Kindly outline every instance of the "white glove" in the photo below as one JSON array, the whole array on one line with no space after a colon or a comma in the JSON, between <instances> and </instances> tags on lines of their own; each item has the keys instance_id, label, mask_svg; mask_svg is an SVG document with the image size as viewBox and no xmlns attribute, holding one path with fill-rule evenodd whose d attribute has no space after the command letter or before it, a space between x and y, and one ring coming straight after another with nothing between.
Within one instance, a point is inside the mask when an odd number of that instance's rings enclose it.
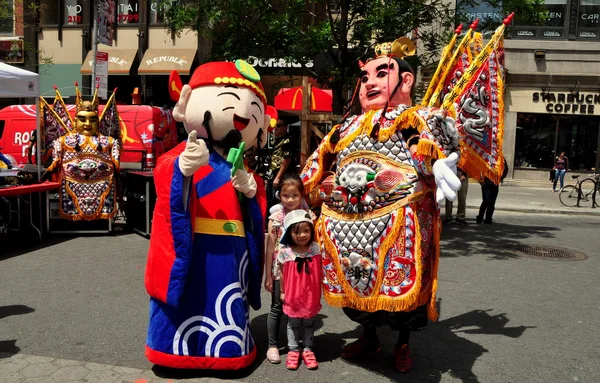
<instances>
[{"instance_id":1,"label":"white glove","mask_svg":"<svg viewBox=\"0 0 600 383\"><path fill-rule=\"evenodd\" d=\"M436 203L441 204L445 198L446 199L451 201L455 200L457 196L456 192L461 188L461 182L457 175L457 163L459 158L458 154L454 152L444 159L438 159L433 165L432 170L437 187L436 196Z\"/></svg>"},{"instance_id":2,"label":"white glove","mask_svg":"<svg viewBox=\"0 0 600 383\"><path fill-rule=\"evenodd\" d=\"M203 139L197 139L197 132L192 130L189 134L185 149L179 157L179 167L184 176L189 177L193 175L199 168L208 164L210 154Z\"/></svg>"},{"instance_id":3,"label":"white glove","mask_svg":"<svg viewBox=\"0 0 600 383\"><path fill-rule=\"evenodd\" d=\"M244 170L240 168L231 179L233 187L238 191L244 194L248 198L252 198L256 195L257 186L256 182L253 176Z\"/></svg>"}]
</instances>

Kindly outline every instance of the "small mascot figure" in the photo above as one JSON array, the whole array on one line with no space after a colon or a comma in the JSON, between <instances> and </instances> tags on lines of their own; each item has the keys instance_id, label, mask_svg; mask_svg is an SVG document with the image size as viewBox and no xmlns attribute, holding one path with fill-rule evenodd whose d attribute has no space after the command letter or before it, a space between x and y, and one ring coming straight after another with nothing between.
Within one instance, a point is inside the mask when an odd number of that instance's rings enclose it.
<instances>
[{"instance_id":1,"label":"small mascot figure","mask_svg":"<svg viewBox=\"0 0 600 383\"><path fill-rule=\"evenodd\" d=\"M157 196L145 281L150 298L150 317L145 356L154 364L177 368L233 370L248 367L256 358L256 348L249 327L249 307L259 309L266 206L266 195L261 178L247 171L240 164L244 148L264 145L269 128L274 126L277 116L275 109L267 105L264 90L257 71L242 59L234 62L214 62L203 64L194 72L188 85L182 86L177 74L171 74L170 84L171 94L179 95L173 118L183 123L189 135L187 140L160 157L154 173Z\"/></svg>"},{"instance_id":2,"label":"small mascot figure","mask_svg":"<svg viewBox=\"0 0 600 383\"><path fill-rule=\"evenodd\" d=\"M96 87L92 101L83 100L76 82L76 116L72 118L56 86L56 97L51 107L41 98L41 111L42 153L52 153L52 163L47 170L58 169L58 181L61 185L59 197L59 212L64 219L75 221L83 220L88 221L100 219L113 219L117 212L116 184L120 166L121 144L121 135L115 97L116 88L100 115L99 110L98 87Z\"/></svg>"}]
</instances>

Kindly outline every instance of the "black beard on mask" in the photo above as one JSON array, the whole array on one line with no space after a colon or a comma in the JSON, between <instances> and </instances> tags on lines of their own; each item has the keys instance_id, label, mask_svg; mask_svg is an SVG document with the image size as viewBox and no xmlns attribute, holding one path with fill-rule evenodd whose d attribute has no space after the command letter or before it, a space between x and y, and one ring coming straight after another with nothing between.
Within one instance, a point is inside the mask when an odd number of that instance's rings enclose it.
<instances>
[{"instance_id":1,"label":"black beard on mask","mask_svg":"<svg viewBox=\"0 0 600 383\"><path fill-rule=\"evenodd\" d=\"M213 137L210 126L210 120L212 116L210 111L205 111L204 115L204 119L202 123L207 132L207 136L209 145L219 147L224 150L224 155L227 156L230 149L233 148L238 148L240 143L242 140L242 135L239 131L234 129L230 130L222 140L214 140Z\"/></svg>"},{"instance_id":2,"label":"black beard on mask","mask_svg":"<svg viewBox=\"0 0 600 383\"><path fill-rule=\"evenodd\" d=\"M228 154L230 149L234 148L238 148L242 140L242 134L237 130L234 129L229 131L225 137L220 141L214 141L214 145L223 148L225 156L229 155Z\"/></svg>"}]
</instances>

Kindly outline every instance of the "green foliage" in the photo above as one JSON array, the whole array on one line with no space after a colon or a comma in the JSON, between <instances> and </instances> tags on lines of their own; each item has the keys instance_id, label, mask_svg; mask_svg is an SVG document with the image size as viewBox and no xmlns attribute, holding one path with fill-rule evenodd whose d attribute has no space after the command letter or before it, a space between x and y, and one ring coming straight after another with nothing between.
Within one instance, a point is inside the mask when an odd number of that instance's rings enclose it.
<instances>
[{"instance_id":1,"label":"green foliage","mask_svg":"<svg viewBox=\"0 0 600 383\"><path fill-rule=\"evenodd\" d=\"M184 28L191 28L212 41L212 60L243 58L250 56L263 57L293 58L298 61L313 59L318 55L326 55L328 63L327 70L318 73L311 69L305 69L308 73L334 89L334 110L340 114L344 102L341 98L343 88L353 88L359 70L356 62L372 57L374 43L392 41L399 37L409 34L418 39L420 48L417 56L410 60L414 66L427 64L437 59L440 49L448 39L446 30L454 26L454 9L449 8L446 0L431 0L424 2L409 0L383 1L348 0L328 1L282 0L278 1L256 0L193 0L183 1L161 0L171 32L181 33Z\"/></svg>"}]
</instances>

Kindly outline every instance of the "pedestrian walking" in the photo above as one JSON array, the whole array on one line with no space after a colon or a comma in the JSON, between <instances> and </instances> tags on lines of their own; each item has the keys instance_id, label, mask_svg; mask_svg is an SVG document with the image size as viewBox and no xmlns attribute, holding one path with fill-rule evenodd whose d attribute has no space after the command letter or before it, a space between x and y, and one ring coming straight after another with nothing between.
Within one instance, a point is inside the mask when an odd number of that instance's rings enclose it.
<instances>
[{"instance_id":1,"label":"pedestrian walking","mask_svg":"<svg viewBox=\"0 0 600 383\"><path fill-rule=\"evenodd\" d=\"M558 179L560 181L560 189L562 189L564 185L564 178L568 168L568 159L565 155L565 153L563 150L555 159L554 163L555 177L553 183L553 192L557 192L556 188Z\"/></svg>"},{"instance_id":2,"label":"pedestrian walking","mask_svg":"<svg viewBox=\"0 0 600 383\"><path fill-rule=\"evenodd\" d=\"M265 280L264 285L266 290L271 293L271 305L267 320L267 330L269 345L266 356L268 361L275 364L281 363L278 347L278 337L283 309L282 302L280 298L281 293L280 282L280 273L278 272L276 260L283 246L280 242L284 233L284 219L289 212L302 208L304 187L298 173L288 173L282 176L279 187L279 196L281 203L271 207L268 225L267 247L265 261ZM309 212L312 221L317 220L312 212Z\"/></svg>"},{"instance_id":3,"label":"pedestrian walking","mask_svg":"<svg viewBox=\"0 0 600 383\"><path fill-rule=\"evenodd\" d=\"M311 215L308 211L300 209L292 211L285 216L284 223L284 232L281 242L283 246L277 257L277 267L280 275L281 299L283 303L283 310L288 316L287 332L288 348L286 367L291 370L299 369L300 357L308 369L313 370L319 368L313 349L314 327L315 317L322 308L321 301L322 264L320 247L315 240L315 231ZM303 349L301 354L298 343L302 332Z\"/></svg>"},{"instance_id":4,"label":"pedestrian walking","mask_svg":"<svg viewBox=\"0 0 600 383\"><path fill-rule=\"evenodd\" d=\"M466 202L468 190L468 176L463 170L459 168L457 174L461 182L461 186L459 191L457 193L457 198L458 204L456 218L456 223L463 225L467 225L466 216ZM446 216L444 222L446 224L451 223L453 220L452 212L453 208L453 201L446 199L445 208L445 212Z\"/></svg>"},{"instance_id":5,"label":"pedestrian walking","mask_svg":"<svg viewBox=\"0 0 600 383\"><path fill-rule=\"evenodd\" d=\"M487 177L481 182L482 198L482 202L479 210L479 214L476 218L476 222L479 223L492 224L492 217L495 209L495 205L496 201L499 191L499 185L497 185ZM502 182L506 176L508 172L508 165L505 158L504 160L504 169L503 173L501 177Z\"/></svg>"}]
</instances>

